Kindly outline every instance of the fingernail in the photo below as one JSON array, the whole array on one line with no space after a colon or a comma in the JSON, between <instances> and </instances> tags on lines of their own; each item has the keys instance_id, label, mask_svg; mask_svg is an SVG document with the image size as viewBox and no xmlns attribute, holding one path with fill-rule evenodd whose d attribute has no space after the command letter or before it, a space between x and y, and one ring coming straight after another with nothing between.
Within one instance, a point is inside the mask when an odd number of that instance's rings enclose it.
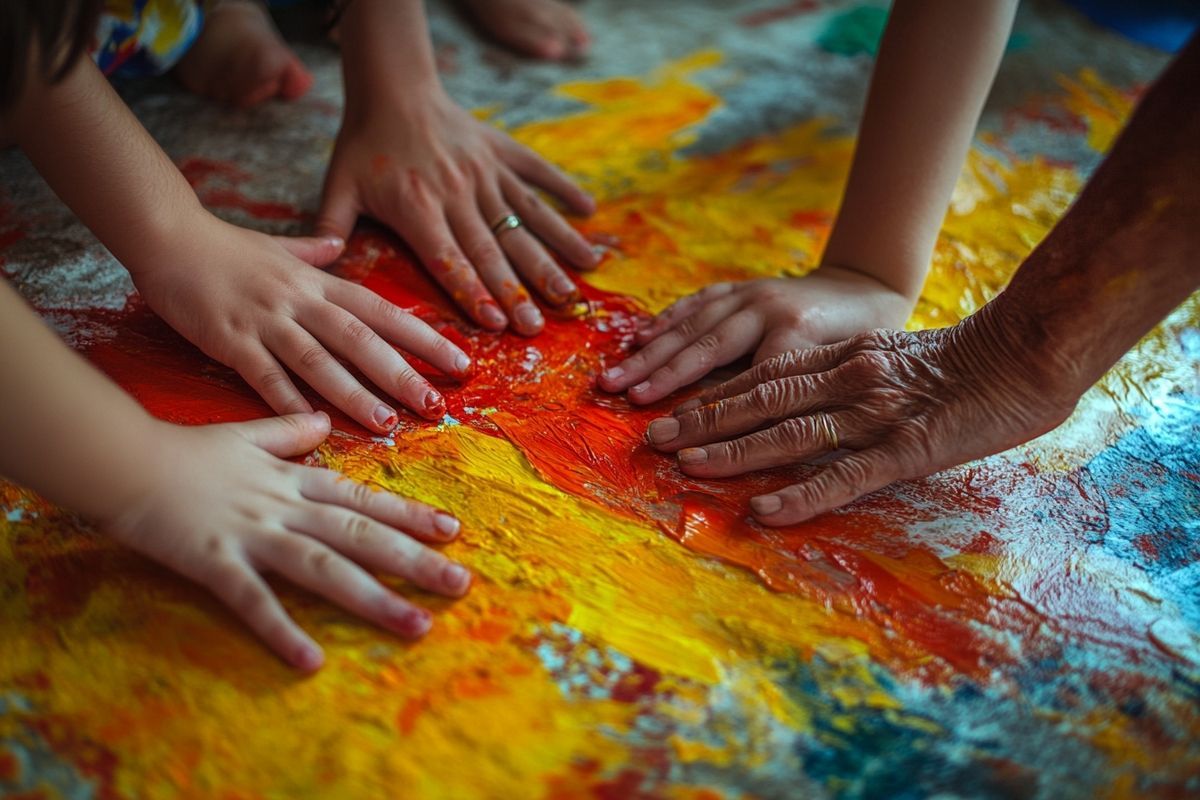
<instances>
[{"instance_id":1,"label":"fingernail","mask_svg":"<svg viewBox=\"0 0 1200 800\"><path fill-rule=\"evenodd\" d=\"M686 448L678 452L678 459L681 463L689 465L696 465L705 463L708 459L708 452L702 448Z\"/></svg>"},{"instance_id":2,"label":"fingernail","mask_svg":"<svg viewBox=\"0 0 1200 800\"><path fill-rule=\"evenodd\" d=\"M456 564L451 564L442 569L442 580L445 587L456 594L461 594L465 592L470 584L471 576L468 570L463 566Z\"/></svg>"},{"instance_id":3,"label":"fingernail","mask_svg":"<svg viewBox=\"0 0 1200 800\"><path fill-rule=\"evenodd\" d=\"M346 243L344 239L338 236L334 236L329 236L323 237L323 240L329 245L339 250L343 249Z\"/></svg>"},{"instance_id":4,"label":"fingernail","mask_svg":"<svg viewBox=\"0 0 1200 800\"><path fill-rule=\"evenodd\" d=\"M751 507L755 514L762 515L769 515L777 512L782 508L783 502L778 496L772 495L753 497L749 502Z\"/></svg>"},{"instance_id":5,"label":"fingernail","mask_svg":"<svg viewBox=\"0 0 1200 800\"><path fill-rule=\"evenodd\" d=\"M673 415L678 416L687 413L701 406L701 401L697 398L688 401L680 405L674 410Z\"/></svg>"},{"instance_id":6,"label":"fingernail","mask_svg":"<svg viewBox=\"0 0 1200 800\"><path fill-rule=\"evenodd\" d=\"M396 412L392 409L385 405L381 404L376 407L373 416L373 420L380 429L389 429L395 426L397 419Z\"/></svg>"},{"instance_id":7,"label":"fingernail","mask_svg":"<svg viewBox=\"0 0 1200 800\"><path fill-rule=\"evenodd\" d=\"M575 295L577 290L575 284L565 275L559 274L552 279L548 287L558 300L563 301L569 299Z\"/></svg>"},{"instance_id":8,"label":"fingernail","mask_svg":"<svg viewBox=\"0 0 1200 800\"><path fill-rule=\"evenodd\" d=\"M464 374L469 371L472 361L465 353L461 353L456 357L454 367L459 374Z\"/></svg>"},{"instance_id":9,"label":"fingernail","mask_svg":"<svg viewBox=\"0 0 1200 800\"><path fill-rule=\"evenodd\" d=\"M483 321L486 327L496 330L501 329L507 325L507 319L496 304L490 300L485 300L480 303L478 307L478 315Z\"/></svg>"},{"instance_id":10,"label":"fingernail","mask_svg":"<svg viewBox=\"0 0 1200 800\"><path fill-rule=\"evenodd\" d=\"M614 367L605 371L602 376L604 380L612 382L619 381L625 374L623 369L619 367Z\"/></svg>"},{"instance_id":11,"label":"fingernail","mask_svg":"<svg viewBox=\"0 0 1200 800\"><path fill-rule=\"evenodd\" d=\"M651 422L648 428L648 435L651 442L657 444L662 444L670 441L674 439L678 436L680 429L680 425L679 421L673 418L661 418Z\"/></svg>"},{"instance_id":12,"label":"fingernail","mask_svg":"<svg viewBox=\"0 0 1200 800\"><path fill-rule=\"evenodd\" d=\"M394 606L387 616L390 626L399 634L415 638L425 635L432 626L432 616L425 610L408 606L396 599Z\"/></svg>"},{"instance_id":13,"label":"fingernail","mask_svg":"<svg viewBox=\"0 0 1200 800\"><path fill-rule=\"evenodd\" d=\"M319 668L323 662L323 652L316 645L305 643L296 651L293 662L298 669L306 672L310 672Z\"/></svg>"},{"instance_id":14,"label":"fingernail","mask_svg":"<svg viewBox=\"0 0 1200 800\"><path fill-rule=\"evenodd\" d=\"M423 401L423 406L427 415L434 416L441 416L445 410L444 399L437 391L431 389L426 394Z\"/></svg>"},{"instance_id":15,"label":"fingernail","mask_svg":"<svg viewBox=\"0 0 1200 800\"><path fill-rule=\"evenodd\" d=\"M643 381L633 387L630 391L636 394L640 394L646 391L651 387L649 381Z\"/></svg>"},{"instance_id":16,"label":"fingernail","mask_svg":"<svg viewBox=\"0 0 1200 800\"><path fill-rule=\"evenodd\" d=\"M461 528L461 524L456 518L444 513L439 513L435 515L434 525L436 529L445 536L449 538L457 535Z\"/></svg>"},{"instance_id":17,"label":"fingernail","mask_svg":"<svg viewBox=\"0 0 1200 800\"><path fill-rule=\"evenodd\" d=\"M515 311L515 316L518 326L523 329L532 331L541 328L544 323L543 317L539 309L534 305L530 303L526 303L519 306Z\"/></svg>"}]
</instances>

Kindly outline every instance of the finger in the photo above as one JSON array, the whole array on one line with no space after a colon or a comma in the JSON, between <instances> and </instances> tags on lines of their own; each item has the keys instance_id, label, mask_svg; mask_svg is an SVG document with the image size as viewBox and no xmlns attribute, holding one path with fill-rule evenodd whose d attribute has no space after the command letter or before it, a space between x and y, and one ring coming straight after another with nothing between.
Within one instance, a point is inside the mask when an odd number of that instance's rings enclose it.
<instances>
[{"instance_id":1,"label":"finger","mask_svg":"<svg viewBox=\"0 0 1200 800\"><path fill-rule=\"evenodd\" d=\"M728 441L682 449L677 454L681 472L696 477L726 477L774 467L806 462L833 451L835 445L851 445L857 442L857 430L845 414L836 412L825 415L811 415L790 418L770 428ZM839 441L834 441L825 425L832 425Z\"/></svg>"},{"instance_id":2,"label":"finger","mask_svg":"<svg viewBox=\"0 0 1200 800\"><path fill-rule=\"evenodd\" d=\"M243 620L268 647L293 666L308 673L320 667L324 658L321 648L291 619L263 579L246 564L231 560L224 560L216 564L204 578L204 584L239 617Z\"/></svg>"},{"instance_id":3,"label":"finger","mask_svg":"<svg viewBox=\"0 0 1200 800\"><path fill-rule=\"evenodd\" d=\"M446 596L457 597L466 593L470 584L470 573L460 565L409 537L364 515L340 506L312 503L288 525L291 529L322 541L335 551L370 569L401 577L422 589Z\"/></svg>"},{"instance_id":4,"label":"finger","mask_svg":"<svg viewBox=\"0 0 1200 800\"><path fill-rule=\"evenodd\" d=\"M887 449L880 447L848 455L821 469L810 478L773 493L752 498L750 502L751 508L759 522L771 526L795 524L840 507L905 477L900 464Z\"/></svg>"},{"instance_id":5,"label":"finger","mask_svg":"<svg viewBox=\"0 0 1200 800\"><path fill-rule=\"evenodd\" d=\"M269 352L260 346L256 345L235 356L228 362L260 397L278 414L308 413L314 410L297 388L283 368Z\"/></svg>"},{"instance_id":6,"label":"finger","mask_svg":"<svg viewBox=\"0 0 1200 800\"><path fill-rule=\"evenodd\" d=\"M359 209L356 193L353 186L339 177L341 173L332 169L327 174L322 196L321 206L314 224L314 230L317 236L332 236L344 240L348 239L357 220Z\"/></svg>"},{"instance_id":7,"label":"finger","mask_svg":"<svg viewBox=\"0 0 1200 800\"><path fill-rule=\"evenodd\" d=\"M339 306L330 303L296 320L320 341L358 368L377 386L415 412L429 419L440 419L445 413L445 401L441 394L422 376L390 345L359 319Z\"/></svg>"},{"instance_id":8,"label":"finger","mask_svg":"<svg viewBox=\"0 0 1200 800\"><path fill-rule=\"evenodd\" d=\"M462 204L450 210L448 216L452 229L464 252L475 266L484 283L512 320L514 329L522 335L533 335L543 330L545 322L542 313L533 302L503 253L495 236L482 219L480 209L473 204Z\"/></svg>"},{"instance_id":9,"label":"finger","mask_svg":"<svg viewBox=\"0 0 1200 800\"><path fill-rule=\"evenodd\" d=\"M259 540L251 554L257 563L278 573L305 589L325 597L350 612L403 636L414 638L424 635L430 628L432 619L429 613L389 591L367 572L320 541L302 534L289 533Z\"/></svg>"},{"instance_id":10,"label":"finger","mask_svg":"<svg viewBox=\"0 0 1200 800\"><path fill-rule=\"evenodd\" d=\"M228 427L251 443L280 458L289 458L311 452L328 437L331 427L330 417L323 412L309 412L229 424Z\"/></svg>"},{"instance_id":11,"label":"finger","mask_svg":"<svg viewBox=\"0 0 1200 800\"><path fill-rule=\"evenodd\" d=\"M271 237L291 254L308 264L317 267L323 267L332 263L341 255L345 248L345 242L342 237L333 235L298 237L275 236Z\"/></svg>"},{"instance_id":12,"label":"finger","mask_svg":"<svg viewBox=\"0 0 1200 800\"><path fill-rule=\"evenodd\" d=\"M657 369L644 381L632 387L628 393L633 403L643 404L652 403L705 376L714 369L730 363L741 357L759 341L762 335L762 321L756 314L743 311L732 315L710 332L700 337L680 352L665 365Z\"/></svg>"},{"instance_id":13,"label":"finger","mask_svg":"<svg viewBox=\"0 0 1200 800\"><path fill-rule=\"evenodd\" d=\"M846 340L839 343L786 352L761 362L745 372L715 387L706 390L697 397L675 409L674 414L685 413L697 407L741 394L764 382L799 375L810 374L829 370L841 363L854 340Z\"/></svg>"},{"instance_id":14,"label":"finger","mask_svg":"<svg viewBox=\"0 0 1200 800\"><path fill-rule=\"evenodd\" d=\"M267 345L288 367L323 397L365 427L381 433L389 433L397 423L397 412L365 388L309 332L297 324L292 324L280 331L274 332Z\"/></svg>"},{"instance_id":15,"label":"finger","mask_svg":"<svg viewBox=\"0 0 1200 800\"><path fill-rule=\"evenodd\" d=\"M427 505L354 481L331 470L305 468L300 491L304 497L315 502L340 505L392 527L406 531L427 540L446 541L454 538L460 530L460 522L451 515Z\"/></svg>"},{"instance_id":16,"label":"finger","mask_svg":"<svg viewBox=\"0 0 1200 800\"><path fill-rule=\"evenodd\" d=\"M733 296L719 298L688 316L681 319L679 323L649 343L634 355L603 373L599 381L601 388L611 392L617 392L642 383L656 370L668 363L687 347L706 335L716 326L738 310L740 300Z\"/></svg>"},{"instance_id":17,"label":"finger","mask_svg":"<svg viewBox=\"0 0 1200 800\"><path fill-rule=\"evenodd\" d=\"M374 292L356 284L339 280L326 290L326 296L372 328L393 345L410 352L446 374L463 377L469 373L472 363L470 358L463 350L418 317L401 309Z\"/></svg>"},{"instance_id":18,"label":"finger","mask_svg":"<svg viewBox=\"0 0 1200 800\"><path fill-rule=\"evenodd\" d=\"M801 375L757 384L745 393L694 408L686 412L652 421L647 429L647 438L654 447L665 452L675 452L682 448L723 441L790 418L810 413L821 408L830 396L825 377L832 373L819 373L813 376Z\"/></svg>"},{"instance_id":19,"label":"finger","mask_svg":"<svg viewBox=\"0 0 1200 800\"><path fill-rule=\"evenodd\" d=\"M440 209L423 211L413 225L403 225L399 219L389 223L413 249L417 256L452 299L475 323L488 330L501 331L508 325L508 319L481 279L475 268L458 246Z\"/></svg>"},{"instance_id":20,"label":"finger","mask_svg":"<svg viewBox=\"0 0 1200 800\"><path fill-rule=\"evenodd\" d=\"M581 189L571 178L527 147L513 140L503 133L493 130L493 139L502 154L503 160L521 179L548 192L562 201L574 213L589 215L595 212L595 201L589 194Z\"/></svg>"},{"instance_id":21,"label":"finger","mask_svg":"<svg viewBox=\"0 0 1200 800\"><path fill-rule=\"evenodd\" d=\"M567 223L557 211L548 205L532 190L513 174L507 172L501 179L501 187L504 198L526 225L543 241L578 269L586 270L595 268L599 259L592 247L582 235Z\"/></svg>"},{"instance_id":22,"label":"finger","mask_svg":"<svg viewBox=\"0 0 1200 800\"><path fill-rule=\"evenodd\" d=\"M735 283L721 283L711 285L697 292L679 299L658 315L646 326L640 329L637 334L637 342L643 346L677 324L683 319L715 300L731 293L735 287Z\"/></svg>"}]
</instances>

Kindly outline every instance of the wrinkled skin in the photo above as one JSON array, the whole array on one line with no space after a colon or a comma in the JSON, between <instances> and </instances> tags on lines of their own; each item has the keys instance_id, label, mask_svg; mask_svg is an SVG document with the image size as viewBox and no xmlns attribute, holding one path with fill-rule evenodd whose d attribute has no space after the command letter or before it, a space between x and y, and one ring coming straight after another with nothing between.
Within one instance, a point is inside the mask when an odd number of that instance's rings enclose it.
<instances>
[{"instance_id":1,"label":"wrinkled skin","mask_svg":"<svg viewBox=\"0 0 1200 800\"><path fill-rule=\"evenodd\" d=\"M155 422L154 436L147 437L138 494L102 516L100 527L117 540L207 587L251 628L278 655L297 668L311 672L322 664L322 650L290 617L261 575L272 571L405 638L418 638L430 630L431 615L381 584L368 570L399 576L428 591L455 598L465 593L471 581L469 572L421 542L447 542L459 532L459 521L430 507L355 483L329 470L301 466L282 459L311 451L330 433L329 417L317 412L234 424L182 427Z\"/></svg>"},{"instance_id":2,"label":"wrinkled skin","mask_svg":"<svg viewBox=\"0 0 1200 800\"><path fill-rule=\"evenodd\" d=\"M150 308L205 353L236 370L277 414L313 411L284 368L292 371L321 395L365 427L381 433L389 432L398 422L395 409L368 389L339 361L339 357L360 370L372 382L424 418L440 418L444 408L443 397L394 348L401 347L450 375L462 376L470 369L470 358L430 326L363 287L314 268L334 260L345 244L335 239L274 237L230 225L207 215L204 222L190 227L170 258L156 268L134 274L135 284Z\"/></svg>"},{"instance_id":3,"label":"wrinkled skin","mask_svg":"<svg viewBox=\"0 0 1200 800\"><path fill-rule=\"evenodd\" d=\"M972 319L952 328L911 333L886 330L869 331L833 345L789 351L768 360L678 408L673 416L652 421L647 438L660 451L676 454L682 471L695 477L714 478L823 458L838 447L840 457L819 466L790 487L751 499L751 509L759 521L774 526L797 523L843 505L898 480L914 478L1013 447L1054 428L1070 414L1081 392L1057 390L1045 371L1011 355L1017 350L985 331L983 320Z\"/></svg>"},{"instance_id":4,"label":"wrinkled skin","mask_svg":"<svg viewBox=\"0 0 1200 800\"><path fill-rule=\"evenodd\" d=\"M910 313L914 301L861 272L826 265L801 278L774 278L712 285L671 305L638 334L639 352L605 372L600 379L601 388L613 392L627 391L632 403L651 403L752 352L755 364L789 350L837 342L862 331L882 327L901 327Z\"/></svg>"},{"instance_id":5,"label":"wrinkled skin","mask_svg":"<svg viewBox=\"0 0 1200 800\"><path fill-rule=\"evenodd\" d=\"M359 214L368 215L390 227L412 248L421 262L461 309L477 324L495 332L511 325L524 336L541 332L545 321L526 286L555 306L571 302L579 295L573 279L550 257L547 246L578 269L594 268L597 258L586 240L536 194L537 187L560 199L570 211L585 214L594 211L594 201L559 170L522 145L471 116L438 90L411 93L389 113L358 113L348 108L328 172L316 231L347 238ZM522 228L494 233L490 226L511 212L524 221Z\"/></svg>"}]
</instances>

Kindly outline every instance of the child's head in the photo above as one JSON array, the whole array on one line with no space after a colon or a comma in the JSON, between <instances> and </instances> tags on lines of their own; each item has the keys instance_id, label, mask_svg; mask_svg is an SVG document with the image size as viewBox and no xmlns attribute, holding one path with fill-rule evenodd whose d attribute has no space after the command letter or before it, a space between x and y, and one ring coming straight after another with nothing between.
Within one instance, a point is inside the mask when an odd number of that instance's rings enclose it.
<instances>
[{"instance_id":1,"label":"child's head","mask_svg":"<svg viewBox=\"0 0 1200 800\"><path fill-rule=\"evenodd\" d=\"M98 17L102 7L102 0L0 0L0 112L18 100L27 79L33 75L52 81L60 80L80 56L86 52L94 37Z\"/></svg>"}]
</instances>

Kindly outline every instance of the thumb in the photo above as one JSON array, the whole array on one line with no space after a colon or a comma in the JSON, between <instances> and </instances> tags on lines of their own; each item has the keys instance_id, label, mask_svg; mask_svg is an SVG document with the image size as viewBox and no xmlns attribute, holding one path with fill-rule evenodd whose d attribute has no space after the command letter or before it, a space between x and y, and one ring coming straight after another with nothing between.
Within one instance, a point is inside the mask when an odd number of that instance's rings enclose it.
<instances>
[{"instance_id":1,"label":"thumb","mask_svg":"<svg viewBox=\"0 0 1200 800\"><path fill-rule=\"evenodd\" d=\"M327 235L326 236L294 237L276 236L272 237L286 250L294 256L315 267L325 267L337 259L345 249L345 242L343 238L337 236Z\"/></svg>"},{"instance_id":2,"label":"thumb","mask_svg":"<svg viewBox=\"0 0 1200 800\"><path fill-rule=\"evenodd\" d=\"M284 249L305 263L315 266L327 266L333 263L346 247L346 241L340 236L272 236Z\"/></svg>"},{"instance_id":3,"label":"thumb","mask_svg":"<svg viewBox=\"0 0 1200 800\"><path fill-rule=\"evenodd\" d=\"M332 173L327 177L322 196L321 206L314 225L316 236L330 236L339 237L344 240L349 237L357 220L359 210L354 189L350 186L346 186Z\"/></svg>"},{"instance_id":4,"label":"thumb","mask_svg":"<svg viewBox=\"0 0 1200 800\"><path fill-rule=\"evenodd\" d=\"M232 424L232 428L247 441L280 458L288 458L306 453L316 448L330 434L331 424L329 416L323 412L295 414Z\"/></svg>"}]
</instances>

